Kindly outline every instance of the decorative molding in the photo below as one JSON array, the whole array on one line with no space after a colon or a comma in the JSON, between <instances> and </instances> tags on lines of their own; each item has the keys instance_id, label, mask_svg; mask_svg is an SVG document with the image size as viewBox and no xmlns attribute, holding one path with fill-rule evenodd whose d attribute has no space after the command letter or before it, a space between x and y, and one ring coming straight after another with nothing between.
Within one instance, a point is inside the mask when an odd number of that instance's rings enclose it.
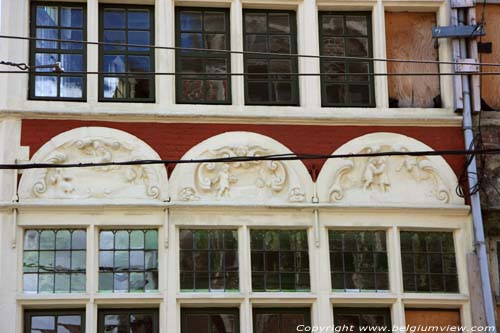
<instances>
[{"instance_id":1,"label":"decorative molding","mask_svg":"<svg viewBox=\"0 0 500 333\"><path fill-rule=\"evenodd\" d=\"M172 189L178 188L173 200L188 201L198 201L235 202L242 201L260 203L278 202L305 203L308 197L312 197L312 181L304 165L298 161L242 161L229 163L202 163L198 165L178 165L174 170L171 177ZM287 154L291 152L274 140L258 134L246 132L229 132L211 138L194 147L182 159L201 159L261 156L275 154Z\"/></svg>"},{"instance_id":2,"label":"decorative molding","mask_svg":"<svg viewBox=\"0 0 500 333\"><path fill-rule=\"evenodd\" d=\"M167 182L166 170L163 166L153 165L114 166L42 169L29 170L24 173L19 186L19 193L20 199L71 199L75 200L94 199L161 199L168 194L165 190ZM153 159L159 159L158 155L148 146L138 139L127 133L107 128L80 128L61 134L42 147L32 158L32 162L53 164L76 163L102 163L116 161Z\"/></svg>"},{"instance_id":3,"label":"decorative molding","mask_svg":"<svg viewBox=\"0 0 500 333\"><path fill-rule=\"evenodd\" d=\"M442 157L438 156L403 156L383 156L329 160L324 166L318 178L318 193L321 202L329 202L337 204L386 204L390 203L435 204L463 204L463 200L455 194L455 188L457 184L456 176ZM413 139L402 135L389 133L374 133L352 140L337 150L334 154L346 154L377 153L394 151L403 152L432 150L431 148Z\"/></svg>"}]
</instances>

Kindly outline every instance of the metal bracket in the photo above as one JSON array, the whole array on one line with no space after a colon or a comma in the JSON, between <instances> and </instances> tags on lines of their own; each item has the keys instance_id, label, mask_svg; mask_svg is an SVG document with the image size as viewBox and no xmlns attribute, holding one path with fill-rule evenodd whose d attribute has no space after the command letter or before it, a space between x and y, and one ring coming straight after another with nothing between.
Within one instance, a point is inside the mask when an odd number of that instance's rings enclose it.
<instances>
[{"instance_id":1,"label":"metal bracket","mask_svg":"<svg viewBox=\"0 0 500 333\"><path fill-rule=\"evenodd\" d=\"M469 38L479 36L485 36L485 31L484 26L480 25L459 25L457 26L446 26L442 27L436 26L432 28L432 38Z\"/></svg>"},{"instance_id":2,"label":"metal bracket","mask_svg":"<svg viewBox=\"0 0 500 333\"><path fill-rule=\"evenodd\" d=\"M457 59L456 61L455 68L455 72L458 73L464 74L471 73L478 73L479 71L479 67L478 60L476 59L472 59L468 58L470 59Z\"/></svg>"},{"instance_id":3,"label":"metal bracket","mask_svg":"<svg viewBox=\"0 0 500 333\"><path fill-rule=\"evenodd\" d=\"M474 7L474 0L451 0L450 3L451 8L467 8Z\"/></svg>"}]
</instances>

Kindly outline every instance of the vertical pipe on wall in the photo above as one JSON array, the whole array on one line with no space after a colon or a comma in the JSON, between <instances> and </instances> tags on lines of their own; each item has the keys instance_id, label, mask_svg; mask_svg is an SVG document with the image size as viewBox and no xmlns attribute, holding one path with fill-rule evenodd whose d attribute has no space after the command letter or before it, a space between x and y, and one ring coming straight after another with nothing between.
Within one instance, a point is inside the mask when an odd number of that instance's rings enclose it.
<instances>
[{"instance_id":1,"label":"vertical pipe on wall","mask_svg":"<svg viewBox=\"0 0 500 333\"><path fill-rule=\"evenodd\" d=\"M471 207L475 240L475 249L479 260L482 289L485 311L487 325L493 328L492 332L496 332L495 312L490 281L486 248L479 192L470 195ZM463 125L465 144L466 149L474 149L474 134L472 126L471 105L470 87L468 75L462 75L462 85L464 102L463 113ZM467 167L468 180L470 189L477 184L478 180L477 173L477 169L475 156L472 156L472 161ZM465 38L460 39L460 51L462 59L467 57L467 43ZM459 21L459 25L463 25L465 21L465 16L464 9L459 9L458 13Z\"/></svg>"}]
</instances>

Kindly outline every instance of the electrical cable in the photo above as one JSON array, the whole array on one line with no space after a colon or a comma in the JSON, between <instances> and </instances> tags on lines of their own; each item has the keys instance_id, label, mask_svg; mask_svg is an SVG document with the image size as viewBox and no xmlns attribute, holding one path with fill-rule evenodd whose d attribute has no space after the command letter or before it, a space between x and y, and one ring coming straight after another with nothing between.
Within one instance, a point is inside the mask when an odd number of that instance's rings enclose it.
<instances>
[{"instance_id":1,"label":"electrical cable","mask_svg":"<svg viewBox=\"0 0 500 333\"><path fill-rule=\"evenodd\" d=\"M447 150L425 151L398 151L346 154L331 155L313 154L296 154L292 153L256 156L240 156L216 158L208 158L184 160L136 160L109 162L95 162L73 163L60 164L48 163L5 164L0 164L0 170L15 170L38 169L71 168L136 165L148 165L161 164L165 165L174 164L190 164L213 163L231 163L244 162L267 161L281 161L304 160L343 159L367 157L400 156L412 156L416 157L423 156L462 155L469 155L473 156L483 154L491 154L500 155L500 148L489 148L491 149L461 150Z\"/></svg>"},{"instance_id":2,"label":"electrical cable","mask_svg":"<svg viewBox=\"0 0 500 333\"><path fill-rule=\"evenodd\" d=\"M261 55L277 57L288 57L307 58L333 60L356 60L363 61L386 62L416 63L423 64L445 64L454 65L457 63L453 61L425 60L409 59L376 58L372 57L339 56L333 55L317 55L305 54L283 53L248 51L242 51L218 49L198 48L192 48L172 46L157 46L153 44L140 44L122 43L106 42L86 41L70 40L51 38L27 37L8 35L0 35L0 39L13 39L18 40L41 41L71 43L91 45L106 46L134 47L138 48L161 49L179 51L206 52L211 53L224 53L246 55ZM480 63L479 66L490 67L500 67L500 63Z\"/></svg>"}]
</instances>

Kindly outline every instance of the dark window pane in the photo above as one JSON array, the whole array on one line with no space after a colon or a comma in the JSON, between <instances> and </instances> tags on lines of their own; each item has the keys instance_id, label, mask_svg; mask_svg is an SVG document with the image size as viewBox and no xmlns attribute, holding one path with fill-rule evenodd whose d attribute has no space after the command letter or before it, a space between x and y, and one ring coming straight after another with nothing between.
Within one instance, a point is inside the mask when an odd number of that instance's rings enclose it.
<instances>
[{"instance_id":1,"label":"dark window pane","mask_svg":"<svg viewBox=\"0 0 500 333\"><path fill-rule=\"evenodd\" d=\"M226 48L226 35L224 34L205 34L205 43L204 48L208 49L217 50L225 50Z\"/></svg>"},{"instance_id":2,"label":"dark window pane","mask_svg":"<svg viewBox=\"0 0 500 333\"><path fill-rule=\"evenodd\" d=\"M332 104L345 104L346 100L345 95L345 86L340 84L326 84L326 97L327 103Z\"/></svg>"},{"instance_id":3,"label":"dark window pane","mask_svg":"<svg viewBox=\"0 0 500 333\"><path fill-rule=\"evenodd\" d=\"M269 100L269 86L268 82L247 82L248 90L248 95L249 101L254 102L264 102Z\"/></svg>"},{"instance_id":4,"label":"dark window pane","mask_svg":"<svg viewBox=\"0 0 500 333\"><path fill-rule=\"evenodd\" d=\"M39 29L36 29L36 37L42 39L59 39L58 34L58 29L37 28ZM58 42L56 41L38 40L36 42L36 48L57 49L58 47Z\"/></svg>"},{"instance_id":5,"label":"dark window pane","mask_svg":"<svg viewBox=\"0 0 500 333\"><path fill-rule=\"evenodd\" d=\"M339 35L343 35L344 33L344 20L343 16L331 15L323 15L322 17L321 24L322 24L321 28L323 33L326 34Z\"/></svg>"},{"instance_id":6,"label":"dark window pane","mask_svg":"<svg viewBox=\"0 0 500 333\"><path fill-rule=\"evenodd\" d=\"M83 10L80 8L63 7L62 9L61 7L61 26L66 27L78 28L82 28L83 26Z\"/></svg>"},{"instance_id":7,"label":"dark window pane","mask_svg":"<svg viewBox=\"0 0 500 333\"><path fill-rule=\"evenodd\" d=\"M349 91L351 102L351 103L356 104L365 104L369 103L370 99L370 90L368 85L350 85L349 87Z\"/></svg>"},{"instance_id":8,"label":"dark window pane","mask_svg":"<svg viewBox=\"0 0 500 333\"><path fill-rule=\"evenodd\" d=\"M206 12L204 15L204 29L205 31L214 32L220 32L225 31L226 22L225 21L225 17L224 13L214 12Z\"/></svg>"},{"instance_id":9,"label":"dark window pane","mask_svg":"<svg viewBox=\"0 0 500 333\"><path fill-rule=\"evenodd\" d=\"M149 16L149 12L148 11L140 10L132 10L128 11L128 28L133 29L149 29L150 27Z\"/></svg>"},{"instance_id":10,"label":"dark window pane","mask_svg":"<svg viewBox=\"0 0 500 333\"><path fill-rule=\"evenodd\" d=\"M369 52L368 49L368 39L366 38L356 38L352 37L354 38L346 38L346 51L347 49L346 56L361 57L368 57Z\"/></svg>"},{"instance_id":11,"label":"dark window pane","mask_svg":"<svg viewBox=\"0 0 500 333\"><path fill-rule=\"evenodd\" d=\"M78 72L82 71L83 65L83 60L81 55L67 54L61 54L60 56L61 64L65 72Z\"/></svg>"},{"instance_id":12,"label":"dark window pane","mask_svg":"<svg viewBox=\"0 0 500 333\"><path fill-rule=\"evenodd\" d=\"M308 252L299 251L303 249L307 251L306 231L274 230L262 231L251 231L252 242L251 247L252 287L254 291L306 290L309 290L309 267Z\"/></svg>"},{"instance_id":13,"label":"dark window pane","mask_svg":"<svg viewBox=\"0 0 500 333\"><path fill-rule=\"evenodd\" d=\"M201 26L202 18L201 14L198 12L181 11L180 16L180 29L183 31L199 31L201 30Z\"/></svg>"},{"instance_id":14,"label":"dark window pane","mask_svg":"<svg viewBox=\"0 0 500 333\"><path fill-rule=\"evenodd\" d=\"M150 86L150 80L148 79L136 78L129 78L130 92L130 97L133 98L147 98L151 97Z\"/></svg>"},{"instance_id":15,"label":"dark window pane","mask_svg":"<svg viewBox=\"0 0 500 333\"><path fill-rule=\"evenodd\" d=\"M40 26L57 26L58 24L58 7L54 6L37 6L36 11L36 24Z\"/></svg>"},{"instance_id":16,"label":"dark window pane","mask_svg":"<svg viewBox=\"0 0 500 333\"><path fill-rule=\"evenodd\" d=\"M254 332L259 333L265 333L269 332L278 333L285 333L296 332L297 326L301 325L310 326L310 309L277 308L263 309L253 309L254 315Z\"/></svg>"},{"instance_id":17,"label":"dark window pane","mask_svg":"<svg viewBox=\"0 0 500 333\"><path fill-rule=\"evenodd\" d=\"M275 13L269 13L268 17L268 21L269 25L268 31L277 32L290 33L290 18L289 14Z\"/></svg>"},{"instance_id":18,"label":"dark window pane","mask_svg":"<svg viewBox=\"0 0 500 333\"><path fill-rule=\"evenodd\" d=\"M276 35L272 36L269 36L269 51L273 53L291 53L291 41L289 36L283 36Z\"/></svg>"},{"instance_id":19,"label":"dark window pane","mask_svg":"<svg viewBox=\"0 0 500 333\"><path fill-rule=\"evenodd\" d=\"M181 40L181 45L179 45L183 48L203 48L202 38L202 34L200 33L181 33L180 42ZM186 50L184 51L188 51L190 50Z\"/></svg>"},{"instance_id":20,"label":"dark window pane","mask_svg":"<svg viewBox=\"0 0 500 333\"><path fill-rule=\"evenodd\" d=\"M385 243L385 236L383 231L339 231L333 230L329 232L330 244L330 267L332 274L332 288L343 290L388 290L388 275L387 254L385 251L385 245L379 244L382 239ZM379 252L374 252L376 248ZM375 274L376 272L385 274Z\"/></svg>"},{"instance_id":21,"label":"dark window pane","mask_svg":"<svg viewBox=\"0 0 500 333\"><path fill-rule=\"evenodd\" d=\"M407 292L458 292L458 281L453 243L453 234L450 232L409 232L403 231L401 234L401 246L403 269L404 290ZM412 246L408 246L407 242L411 242Z\"/></svg>"},{"instance_id":22,"label":"dark window pane","mask_svg":"<svg viewBox=\"0 0 500 333\"><path fill-rule=\"evenodd\" d=\"M267 18L266 14L262 13L246 13L244 16L245 25L245 29L247 33L265 33L267 30Z\"/></svg>"},{"instance_id":23,"label":"dark window pane","mask_svg":"<svg viewBox=\"0 0 500 333\"><path fill-rule=\"evenodd\" d=\"M246 47L247 51L252 52L268 52L267 42L267 38L266 36L258 35L247 35L245 41L246 39Z\"/></svg>"},{"instance_id":24,"label":"dark window pane","mask_svg":"<svg viewBox=\"0 0 500 333\"><path fill-rule=\"evenodd\" d=\"M128 34L128 44L135 45L150 45L150 32L146 31L129 31ZM148 48L142 47L129 46L128 49L131 51L148 51Z\"/></svg>"},{"instance_id":25,"label":"dark window pane","mask_svg":"<svg viewBox=\"0 0 500 333\"><path fill-rule=\"evenodd\" d=\"M291 102L292 100L292 83L290 82L273 82L272 85L272 95L276 101L283 102Z\"/></svg>"},{"instance_id":26,"label":"dark window pane","mask_svg":"<svg viewBox=\"0 0 500 333\"><path fill-rule=\"evenodd\" d=\"M125 10L117 9L108 9L104 10L104 28L117 29L121 28L125 28Z\"/></svg>"},{"instance_id":27,"label":"dark window pane","mask_svg":"<svg viewBox=\"0 0 500 333\"><path fill-rule=\"evenodd\" d=\"M367 20L365 16L347 16L346 19L346 33L352 35L367 35L368 31L367 30Z\"/></svg>"},{"instance_id":28,"label":"dark window pane","mask_svg":"<svg viewBox=\"0 0 500 333\"><path fill-rule=\"evenodd\" d=\"M126 36L124 31L109 30L105 30L104 33L104 43L111 43L107 45L104 45L104 50L108 51L113 50L125 50L125 46L123 45L111 45L114 44L126 44Z\"/></svg>"}]
</instances>

